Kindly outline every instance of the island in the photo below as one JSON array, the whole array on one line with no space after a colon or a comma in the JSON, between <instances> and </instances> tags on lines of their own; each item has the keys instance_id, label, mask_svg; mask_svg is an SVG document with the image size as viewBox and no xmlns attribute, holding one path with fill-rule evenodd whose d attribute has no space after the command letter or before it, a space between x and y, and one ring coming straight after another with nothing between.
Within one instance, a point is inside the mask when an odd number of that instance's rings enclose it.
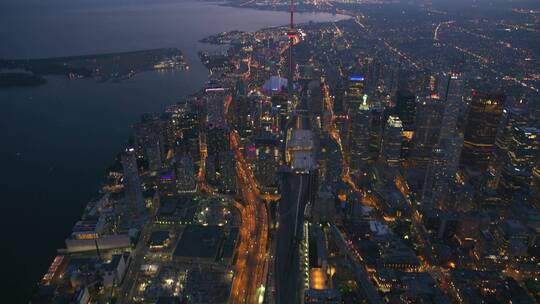
<instances>
[{"instance_id":1,"label":"island","mask_svg":"<svg viewBox=\"0 0 540 304\"><path fill-rule=\"evenodd\" d=\"M154 70L175 69L185 70L189 68L180 50L175 48L160 48L158 49L113 53L50 58L36 59L26 59L0 60L0 70L23 70L30 73L1 73L2 87L15 86L23 86L41 84L41 82L37 80L44 75L64 75L72 79L79 78L97 78L105 81L110 79L115 80L119 80L129 78L139 72Z\"/></svg>"}]
</instances>

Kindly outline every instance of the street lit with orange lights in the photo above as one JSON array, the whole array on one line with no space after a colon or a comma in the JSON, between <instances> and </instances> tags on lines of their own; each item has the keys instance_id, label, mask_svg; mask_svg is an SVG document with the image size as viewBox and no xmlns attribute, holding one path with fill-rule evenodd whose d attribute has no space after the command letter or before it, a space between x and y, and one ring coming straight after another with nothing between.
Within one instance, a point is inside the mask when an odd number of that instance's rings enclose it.
<instances>
[{"instance_id":1,"label":"street lit with orange lights","mask_svg":"<svg viewBox=\"0 0 540 304\"><path fill-rule=\"evenodd\" d=\"M240 139L238 133L234 131L231 134L231 147L235 154L237 175L240 185L241 193L245 206L242 210L241 243L238 249L239 254L233 286L231 294L230 303L255 303L259 302L257 290L260 286L264 286L267 271L268 223L268 216L265 203L259 197L260 193L252 173L240 149Z\"/></svg>"}]
</instances>

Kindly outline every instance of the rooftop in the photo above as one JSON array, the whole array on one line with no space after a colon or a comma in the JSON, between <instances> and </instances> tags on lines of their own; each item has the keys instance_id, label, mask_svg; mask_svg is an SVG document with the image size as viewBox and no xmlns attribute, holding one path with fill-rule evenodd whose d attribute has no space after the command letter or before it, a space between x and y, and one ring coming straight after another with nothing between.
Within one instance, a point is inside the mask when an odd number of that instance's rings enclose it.
<instances>
[{"instance_id":1,"label":"rooftop","mask_svg":"<svg viewBox=\"0 0 540 304\"><path fill-rule=\"evenodd\" d=\"M187 225L174 252L174 257L203 258L216 258L218 254L221 244L224 238L224 232L222 227L218 226Z\"/></svg>"}]
</instances>

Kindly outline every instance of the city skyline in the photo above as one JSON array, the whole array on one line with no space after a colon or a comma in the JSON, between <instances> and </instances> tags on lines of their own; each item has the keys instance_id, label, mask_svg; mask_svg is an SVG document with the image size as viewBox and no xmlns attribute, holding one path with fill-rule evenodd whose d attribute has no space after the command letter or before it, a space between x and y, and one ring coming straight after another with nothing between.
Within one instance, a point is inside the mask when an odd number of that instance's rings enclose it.
<instances>
[{"instance_id":1,"label":"city skyline","mask_svg":"<svg viewBox=\"0 0 540 304\"><path fill-rule=\"evenodd\" d=\"M173 76L175 85L188 83L190 75L201 79L199 84L165 104L163 111L132 112L141 119L132 122L126 139L99 185L54 256L42 256L52 262L47 269L32 269L44 273L31 292L17 295L6 290L7 301L37 303L534 303L540 301L540 90L540 7L533 1L332 1L227 1L221 5L165 0L144 8L145 0L136 3L109 4L122 12L150 13L151 9L214 8L237 14L271 14L282 21L275 26L245 30L210 25L213 34L205 34L186 47L156 46L149 49L40 59L6 58L0 60L0 97L21 102L17 95L52 86L59 79L67 84L94 81L96 89L113 83L125 95L129 84L146 75L161 75L146 91L167 90L165 77ZM297 22L314 12L328 21ZM97 137L89 151L97 153L103 146ZM65 164L70 168L87 168L83 162ZM68 84L53 89L61 97ZM92 12L87 2L78 8L83 12ZM99 128L100 122L95 120L86 133ZM27 155L16 152L22 166ZM8 2L8 10L24 8ZM56 123L67 126L67 116ZM195 28L209 25L195 22Z\"/></svg>"}]
</instances>

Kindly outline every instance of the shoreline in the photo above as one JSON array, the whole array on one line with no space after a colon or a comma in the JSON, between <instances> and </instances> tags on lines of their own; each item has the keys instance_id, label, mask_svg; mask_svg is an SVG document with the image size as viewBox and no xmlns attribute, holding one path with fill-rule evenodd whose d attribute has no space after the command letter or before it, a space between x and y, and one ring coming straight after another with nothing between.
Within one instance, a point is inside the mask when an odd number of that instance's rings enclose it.
<instances>
[{"instance_id":1,"label":"shoreline","mask_svg":"<svg viewBox=\"0 0 540 304\"><path fill-rule=\"evenodd\" d=\"M35 59L20 59L0 60L0 62L11 61L18 61L22 62L29 61L42 61L64 59L78 59L87 57L116 54L123 54L137 52L142 52L140 51L126 51L128 52L111 53L99 54L79 55L60 57L39 58ZM195 93L191 94L187 94L182 100L188 99L190 97L200 94L203 89L204 91L204 85L211 79L207 78L205 83L201 87L197 88ZM254 32L269 29L283 27L288 25L277 25L275 26L264 26L257 29L249 32ZM312 21L306 22L300 24L308 24L311 22L315 24L325 23L334 21ZM159 110L155 113L163 113L166 109L166 107ZM103 182L106 178L99 178L98 183ZM47 257L48 262L55 256ZM144 71L139 71L141 74L147 71L154 71L152 70L148 70ZM66 237L62 235L61 240L63 241ZM210 70L205 66L205 72ZM272 11L268 10L256 9L262 11ZM41 273L46 272L47 269L44 269ZM201 47L199 51L203 50L205 49ZM143 115L145 114L141 112L139 116ZM89 202L82 205L87 206ZM218 5L225 5L223 4L215 3ZM176 103L170 103L170 105L174 105ZM212 43L207 43L208 45L212 45ZM114 158L110 161L114 162ZM53 73L48 75L54 75ZM90 77L85 79L91 79ZM33 282L34 285L37 282ZM84 207L82 209L84 212ZM74 222L70 224L74 224Z\"/></svg>"}]
</instances>

